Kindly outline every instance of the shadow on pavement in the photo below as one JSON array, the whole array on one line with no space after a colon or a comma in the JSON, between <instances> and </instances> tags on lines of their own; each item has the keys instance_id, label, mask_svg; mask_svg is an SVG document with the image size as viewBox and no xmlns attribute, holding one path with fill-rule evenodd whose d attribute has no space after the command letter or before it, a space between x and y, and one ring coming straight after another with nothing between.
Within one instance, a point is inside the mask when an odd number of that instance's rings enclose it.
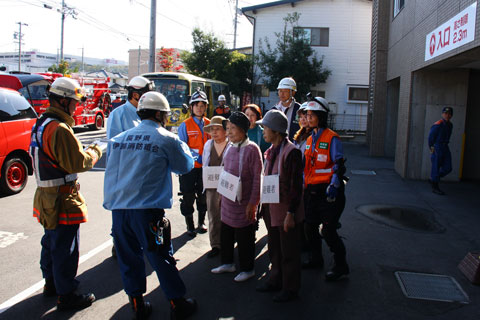
<instances>
[{"instance_id":1,"label":"shadow on pavement","mask_svg":"<svg viewBox=\"0 0 480 320\"><path fill-rule=\"evenodd\" d=\"M97 301L107 298L123 290L123 287L119 270L116 260L110 257L105 260L91 269L87 270L77 277L80 283L78 290L80 293L93 292ZM0 319L69 319L73 317L76 312L64 311L60 312L56 311L56 297L44 297L41 293L22 301L13 306L2 314Z\"/></svg>"}]
</instances>

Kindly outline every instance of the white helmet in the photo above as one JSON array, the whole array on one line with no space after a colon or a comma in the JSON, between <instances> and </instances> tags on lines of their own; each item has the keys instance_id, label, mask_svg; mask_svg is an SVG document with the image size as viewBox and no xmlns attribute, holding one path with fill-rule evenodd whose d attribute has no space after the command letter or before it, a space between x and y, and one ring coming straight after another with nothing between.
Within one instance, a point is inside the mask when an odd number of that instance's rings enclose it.
<instances>
[{"instance_id":1,"label":"white helmet","mask_svg":"<svg viewBox=\"0 0 480 320\"><path fill-rule=\"evenodd\" d=\"M134 76L130 81L127 86L127 88L138 91L142 90L142 89L146 91L151 91L155 88L153 82L146 78L142 76Z\"/></svg>"},{"instance_id":2,"label":"white helmet","mask_svg":"<svg viewBox=\"0 0 480 320\"><path fill-rule=\"evenodd\" d=\"M49 90L49 92L58 96L66 98L70 98L79 101L85 101L86 99L85 89L75 80L67 77L58 77L52 84Z\"/></svg>"},{"instance_id":3,"label":"white helmet","mask_svg":"<svg viewBox=\"0 0 480 320\"><path fill-rule=\"evenodd\" d=\"M278 85L277 90L282 89L289 89L293 91L297 91L297 88L296 83L294 79L290 77L286 77L281 80Z\"/></svg>"},{"instance_id":4,"label":"white helmet","mask_svg":"<svg viewBox=\"0 0 480 320\"><path fill-rule=\"evenodd\" d=\"M306 113L307 109L306 111L306 108L308 104L308 102L303 102L305 103L301 104L301 106L297 111L297 115L304 113Z\"/></svg>"},{"instance_id":5,"label":"white helmet","mask_svg":"<svg viewBox=\"0 0 480 320\"><path fill-rule=\"evenodd\" d=\"M189 100L189 105L192 105L193 103L201 101L207 104L208 104L208 101L206 93L202 91L198 90L192 95L190 101Z\"/></svg>"},{"instance_id":6,"label":"white helmet","mask_svg":"<svg viewBox=\"0 0 480 320\"><path fill-rule=\"evenodd\" d=\"M325 98L321 97L315 97L310 101L306 102L302 104L302 108L305 110L319 111L328 113L330 111L328 106L328 102Z\"/></svg>"},{"instance_id":7,"label":"white helmet","mask_svg":"<svg viewBox=\"0 0 480 320\"><path fill-rule=\"evenodd\" d=\"M219 103L221 101L226 101L226 99L224 95L219 95L218 98Z\"/></svg>"},{"instance_id":8,"label":"white helmet","mask_svg":"<svg viewBox=\"0 0 480 320\"><path fill-rule=\"evenodd\" d=\"M148 110L163 111L168 112L170 111L170 107L168 101L163 94L160 93L156 91L151 91L144 93L139 100L137 111L144 110Z\"/></svg>"}]
</instances>

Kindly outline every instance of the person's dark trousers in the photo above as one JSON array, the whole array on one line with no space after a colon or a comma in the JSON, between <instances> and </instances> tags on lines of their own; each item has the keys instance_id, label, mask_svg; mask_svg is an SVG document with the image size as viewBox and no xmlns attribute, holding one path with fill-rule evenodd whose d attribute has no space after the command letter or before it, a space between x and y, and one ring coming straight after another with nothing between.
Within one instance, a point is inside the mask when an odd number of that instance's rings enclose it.
<instances>
[{"instance_id":1,"label":"person's dark trousers","mask_svg":"<svg viewBox=\"0 0 480 320\"><path fill-rule=\"evenodd\" d=\"M301 225L297 225L286 233L282 226L271 227L269 211L267 208L264 213L264 217L268 232L268 250L270 261L272 265L267 283L273 287L278 287L285 291L295 293L299 292L301 280L301 260L300 239Z\"/></svg>"},{"instance_id":2,"label":"person's dark trousers","mask_svg":"<svg viewBox=\"0 0 480 320\"><path fill-rule=\"evenodd\" d=\"M238 252L240 271L250 271L254 269L255 249L255 223L242 228L234 228L222 222L221 233L221 260L222 264L234 264L234 245L236 241L238 245Z\"/></svg>"},{"instance_id":3,"label":"person's dark trousers","mask_svg":"<svg viewBox=\"0 0 480 320\"><path fill-rule=\"evenodd\" d=\"M117 253L117 258L126 294L133 297L139 296L146 292L146 275L145 270L144 253L157 275L161 287L165 294L168 300L184 297L186 289L184 284L175 265L175 260L171 254L172 248L155 246L149 250L149 242L152 247L151 236L150 223L155 223L164 216L164 211L160 209L122 209L122 210L112 210L112 227Z\"/></svg>"},{"instance_id":4,"label":"person's dark trousers","mask_svg":"<svg viewBox=\"0 0 480 320\"><path fill-rule=\"evenodd\" d=\"M340 186L335 202L327 202L326 191L328 184L320 184L318 185L309 185L305 191L305 203L306 207L305 218L305 233L311 249L313 258L318 253L319 243L321 243L322 236L334 256L335 263L346 264L346 250L343 242L337 232L337 228L339 220L345 206L345 201L344 186ZM322 223L322 235L320 237L319 228Z\"/></svg>"},{"instance_id":5,"label":"person's dark trousers","mask_svg":"<svg viewBox=\"0 0 480 320\"><path fill-rule=\"evenodd\" d=\"M439 179L445 176L452 171L451 154L448 146L437 146L436 144L434 153L431 154L431 160L432 164L431 173L431 182L439 182Z\"/></svg>"},{"instance_id":6,"label":"person's dark trousers","mask_svg":"<svg viewBox=\"0 0 480 320\"><path fill-rule=\"evenodd\" d=\"M182 193L182 197L180 201L180 209L183 216L188 217L192 217L194 210L194 204L196 200L197 209L199 216L199 224L204 222L205 215L207 211L206 195L203 191L202 168L193 168L190 172L186 174L180 175L179 179L180 185L180 192ZM186 228L190 230L188 225Z\"/></svg>"},{"instance_id":7,"label":"person's dark trousers","mask_svg":"<svg viewBox=\"0 0 480 320\"><path fill-rule=\"evenodd\" d=\"M74 291L78 286L78 282L75 278L77 273L79 257L79 224L73 225L59 225L53 230L46 229L41 241L42 249L41 254L40 265L44 279L53 279L55 284L56 292L59 295L65 295Z\"/></svg>"}]
</instances>

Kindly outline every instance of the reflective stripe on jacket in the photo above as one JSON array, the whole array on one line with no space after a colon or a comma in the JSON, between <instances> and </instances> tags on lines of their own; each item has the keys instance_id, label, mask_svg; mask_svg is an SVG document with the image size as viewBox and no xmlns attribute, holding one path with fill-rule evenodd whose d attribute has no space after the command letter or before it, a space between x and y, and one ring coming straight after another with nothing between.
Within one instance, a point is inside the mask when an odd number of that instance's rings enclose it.
<instances>
[{"instance_id":1,"label":"reflective stripe on jacket","mask_svg":"<svg viewBox=\"0 0 480 320\"><path fill-rule=\"evenodd\" d=\"M40 187L54 187L67 184L69 182L74 182L77 178L77 173L69 174L59 167L54 159L52 154L49 154L49 151L44 148L44 135L47 125L51 124L48 128L48 132L45 138L49 142L54 131L55 131L59 124L58 120L50 117L41 117L37 121L32 130L31 137L30 149L29 151L32 158L37 184Z\"/></svg>"},{"instance_id":2,"label":"reflective stripe on jacket","mask_svg":"<svg viewBox=\"0 0 480 320\"><path fill-rule=\"evenodd\" d=\"M58 108L50 107L38 121L32 131L32 138L30 150L37 178L38 186L34 195L33 208L33 214L45 229L55 229L58 224L70 225L82 223L87 221L87 208L84 199L75 184L76 173L86 171L92 168L95 162L94 157L88 152L84 151L81 143L75 136L71 126L75 123L72 117ZM95 153L101 158L102 152L98 147L93 147ZM72 187L60 189L63 184ZM61 180L62 184L56 184ZM70 190L65 193L65 189Z\"/></svg>"},{"instance_id":3,"label":"reflective stripe on jacket","mask_svg":"<svg viewBox=\"0 0 480 320\"><path fill-rule=\"evenodd\" d=\"M208 136L206 132L202 131L195 121L194 122L193 116L185 120L186 129L188 137L188 145L190 149L201 156L203 152L204 145L208 139ZM196 161L195 160L194 168L201 168L202 164ZM210 120L204 117L203 119L204 123L204 127L210 123Z\"/></svg>"},{"instance_id":4,"label":"reflective stripe on jacket","mask_svg":"<svg viewBox=\"0 0 480 320\"><path fill-rule=\"evenodd\" d=\"M309 136L306 143L305 158L305 167L304 171L305 177L305 186L310 185L326 183L330 183L332 177L334 172L333 171L334 162L331 158L330 153L331 142L333 137L338 137L338 134L327 128L325 128L318 139L315 146L312 147L313 137Z\"/></svg>"}]
</instances>

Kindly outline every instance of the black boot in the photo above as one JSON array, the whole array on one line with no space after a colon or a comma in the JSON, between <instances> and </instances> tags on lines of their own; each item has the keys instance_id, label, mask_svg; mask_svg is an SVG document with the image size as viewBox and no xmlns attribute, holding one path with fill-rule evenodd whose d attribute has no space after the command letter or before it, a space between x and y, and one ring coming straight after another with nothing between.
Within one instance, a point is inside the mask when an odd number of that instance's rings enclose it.
<instances>
[{"instance_id":1,"label":"black boot","mask_svg":"<svg viewBox=\"0 0 480 320\"><path fill-rule=\"evenodd\" d=\"M193 217L193 215L189 215L191 216L185 216L185 219L187 227L187 233L190 237L194 237L196 236L194 224Z\"/></svg>"},{"instance_id":2,"label":"black boot","mask_svg":"<svg viewBox=\"0 0 480 320\"><path fill-rule=\"evenodd\" d=\"M207 228L205 224L205 220L206 212L199 212L199 216L197 232L201 234L203 234L207 232Z\"/></svg>"},{"instance_id":3,"label":"black boot","mask_svg":"<svg viewBox=\"0 0 480 320\"><path fill-rule=\"evenodd\" d=\"M45 284L43 290L43 296L46 297L50 297L57 296L55 284L53 278L46 278L45 280Z\"/></svg>"},{"instance_id":4,"label":"black boot","mask_svg":"<svg viewBox=\"0 0 480 320\"><path fill-rule=\"evenodd\" d=\"M432 192L439 195L445 195L445 194L439 187L439 183L437 182L432 182Z\"/></svg>"},{"instance_id":5,"label":"black boot","mask_svg":"<svg viewBox=\"0 0 480 320\"><path fill-rule=\"evenodd\" d=\"M326 273L325 278L326 281L335 281L349 274L349 268L345 256L338 256L334 255L334 265L331 270Z\"/></svg>"},{"instance_id":6,"label":"black boot","mask_svg":"<svg viewBox=\"0 0 480 320\"><path fill-rule=\"evenodd\" d=\"M111 250L112 257L115 259L117 259L117 254L114 243Z\"/></svg>"},{"instance_id":7,"label":"black boot","mask_svg":"<svg viewBox=\"0 0 480 320\"><path fill-rule=\"evenodd\" d=\"M152 307L150 303L145 301L144 300L142 295L139 296L135 297L133 297L129 296L129 300L133 310L135 314L135 319L137 320L141 320L146 319L151 315L152 311Z\"/></svg>"},{"instance_id":8,"label":"black boot","mask_svg":"<svg viewBox=\"0 0 480 320\"><path fill-rule=\"evenodd\" d=\"M182 320L187 318L195 312L197 308L197 304L195 300L191 298L186 299L184 298L178 298L180 299L176 299L170 300L171 310L171 320Z\"/></svg>"},{"instance_id":9,"label":"black boot","mask_svg":"<svg viewBox=\"0 0 480 320\"><path fill-rule=\"evenodd\" d=\"M324 266L324 261L322 255L318 256L318 255L319 254L315 255L309 252L308 257L306 260L302 261L302 268L305 269L322 269Z\"/></svg>"},{"instance_id":10,"label":"black boot","mask_svg":"<svg viewBox=\"0 0 480 320\"><path fill-rule=\"evenodd\" d=\"M95 297L93 293L82 294L78 294L74 292L68 293L70 294L62 295L58 296L57 305L57 310L80 310L89 307L95 301Z\"/></svg>"},{"instance_id":11,"label":"black boot","mask_svg":"<svg viewBox=\"0 0 480 320\"><path fill-rule=\"evenodd\" d=\"M302 261L302 268L305 269L322 269L324 266L324 261L322 253L322 250L323 242L321 237L319 240L314 242L316 243L312 244L309 243L308 248L308 256L306 260Z\"/></svg>"}]
</instances>

